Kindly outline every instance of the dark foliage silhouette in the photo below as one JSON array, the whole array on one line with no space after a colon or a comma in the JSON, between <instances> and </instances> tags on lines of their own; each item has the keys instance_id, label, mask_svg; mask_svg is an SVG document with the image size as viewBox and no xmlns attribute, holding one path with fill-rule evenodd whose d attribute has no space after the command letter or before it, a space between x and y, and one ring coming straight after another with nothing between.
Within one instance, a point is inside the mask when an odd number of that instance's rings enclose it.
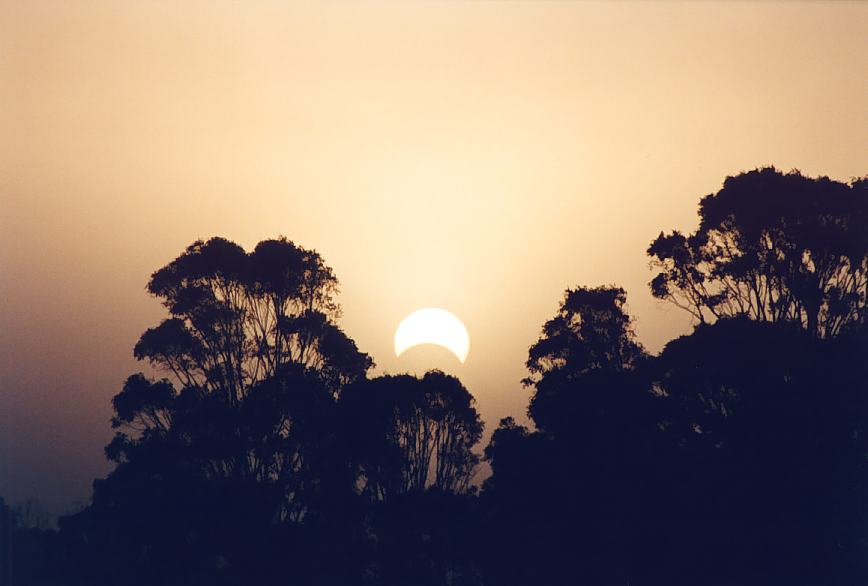
<instances>
[{"instance_id":1,"label":"dark foliage silhouette","mask_svg":"<svg viewBox=\"0 0 868 586\"><path fill-rule=\"evenodd\" d=\"M357 381L343 390L339 402L343 417L342 430L347 442L346 459L354 466L356 489L366 504L365 527L376 539L366 571L371 582L379 584L430 584L473 585L481 582L473 551L480 534L475 522L476 509L471 482L480 457L472 451L480 439L483 427L471 396L458 379L438 371L430 371L421 378L408 375L386 376Z\"/></svg>"},{"instance_id":2,"label":"dark foliage silhouette","mask_svg":"<svg viewBox=\"0 0 868 586\"><path fill-rule=\"evenodd\" d=\"M117 466L107 478L95 481L91 506L60 521L59 543L43 543L53 554L54 580L71 584L114 584L120 575L126 584L249 584L279 579L301 584L404 584L410 578L418 584L478 584L478 571L468 555L474 510L471 481L480 457L473 450L483 431L472 397L456 378L434 371L420 379L410 376L365 378L372 362L334 323L340 312L334 298L338 282L319 256L284 239L263 241L249 254L227 240L215 238L194 244L151 278L148 291L162 299L171 316L142 335L133 353L171 378L152 379L141 373L130 376L113 400L115 436L105 453Z\"/></svg>"},{"instance_id":3,"label":"dark foliage silhouette","mask_svg":"<svg viewBox=\"0 0 868 586\"><path fill-rule=\"evenodd\" d=\"M479 458L472 450L482 436L482 423L474 407L474 399L457 378L432 370L420 379L409 375L385 376L359 382L346 388L342 394L340 404L346 416L345 428L352 443L349 447L351 460L359 465L359 490L372 501L384 501L394 496L435 488L441 492L462 493L468 492Z\"/></svg>"},{"instance_id":4,"label":"dark foliage silhouette","mask_svg":"<svg viewBox=\"0 0 868 586\"><path fill-rule=\"evenodd\" d=\"M699 207L700 227L688 237L677 231L659 236L647 250L660 272L651 283L653 294L689 311L700 322L727 316L745 315L760 321L796 323L818 337L832 337L851 325L865 324L868 311L868 181L860 179L848 185L823 177L812 179L795 172L784 174L770 167L727 178L721 190L702 199Z\"/></svg>"},{"instance_id":5,"label":"dark foliage silhouette","mask_svg":"<svg viewBox=\"0 0 868 586\"><path fill-rule=\"evenodd\" d=\"M867 349L864 336L821 343L794 325L756 322L742 316L699 327L693 334L670 342L654 365L650 381L667 400L666 427L675 444L665 460L666 481L654 499L662 528L649 544L647 563L659 565L671 583L756 584L781 583L818 584L862 583L867 577L865 559L865 523L868 408L863 365L855 357ZM666 551L679 551L679 558L667 560Z\"/></svg>"},{"instance_id":6,"label":"dark foliage silhouette","mask_svg":"<svg viewBox=\"0 0 868 586\"><path fill-rule=\"evenodd\" d=\"M549 584L622 584L631 577L628 553L637 537L635 523L648 476L646 470L656 437L655 397L640 377L647 357L635 339L625 307L626 292L614 287L582 288L567 291L557 315L544 325L541 339L530 348L527 365L532 375L524 382L534 388L528 412L538 429L534 433L506 418L496 430L486 452L494 473L485 483L483 499L489 508L491 533L498 541L487 561L487 572L502 584L544 583Z\"/></svg>"},{"instance_id":7,"label":"dark foliage silhouette","mask_svg":"<svg viewBox=\"0 0 868 586\"><path fill-rule=\"evenodd\" d=\"M623 291L615 288L569 290L557 315L543 326L543 336L529 351L527 384L533 387L529 410L536 432L504 419L485 452L493 471L481 494L491 541L482 558L487 575L498 584L861 584L868 580L866 442L868 382L865 316L867 199L864 179L845 184L763 169L727 179L721 192L701 200L701 227L692 236L661 235L648 250L661 272L651 283L653 293L691 311L700 324L692 334L670 342L659 357L647 357L633 339Z\"/></svg>"},{"instance_id":8,"label":"dark foliage silhouette","mask_svg":"<svg viewBox=\"0 0 868 586\"><path fill-rule=\"evenodd\" d=\"M80 514L62 520L62 531L84 555L93 555L85 581L108 583L119 571L136 569L130 583L237 583L278 573L283 550L292 550L297 573L338 576L343 569L313 555L320 531L341 511L353 520L353 469L342 457L337 397L342 385L363 377L372 363L333 322L340 312L333 298L338 282L319 256L284 239L263 241L249 254L227 240L217 238L192 244L180 257L153 274L147 289L162 300L172 317L144 333L133 352L175 379L150 380L142 374L132 375L113 401L116 435L105 454L118 465L108 478L95 482L92 505ZM340 534L352 540L352 525Z\"/></svg>"},{"instance_id":9,"label":"dark foliage silhouette","mask_svg":"<svg viewBox=\"0 0 868 586\"><path fill-rule=\"evenodd\" d=\"M531 374L524 382L535 389L527 411L538 429L550 435L566 434L593 426L609 411L621 411L617 401L612 405L603 405L612 399L611 393L599 389L620 388L626 376L646 354L635 339L630 318L625 312L626 294L623 289L602 287L594 289L581 287L567 292L557 315L543 326L543 336L530 348L527 367ZM588 416L586 421L576 420Z\"/></svg>"},{"instance_id":10,"label":"dark foliage silhouette","mask_svg":"<svg viewBox=\"0 0 868 586\"><path fill-rule=\"evenodd\" d=\"M182 255L152 275L147 289L162 300L172 317L143 334L134 351L136 358L147 361L172 373L185 388L200 388L222 395L230 404L242 401L251 385L275 375L284 365L295 364L314 371L334 390L341 384L363 376L372 363L334 323L340 312L334 298L338 280L316 252L306 250L285 239L262 241L250 255L235 244L219 237L205 242L194 242Z\"/></svg>"}]
</instances>

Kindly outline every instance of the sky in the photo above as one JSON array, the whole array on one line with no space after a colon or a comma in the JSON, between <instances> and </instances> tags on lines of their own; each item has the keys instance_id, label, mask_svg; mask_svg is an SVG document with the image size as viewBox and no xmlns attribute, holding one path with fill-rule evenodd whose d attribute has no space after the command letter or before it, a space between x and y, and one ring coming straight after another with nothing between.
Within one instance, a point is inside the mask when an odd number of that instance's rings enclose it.
<instances>
[{"instance_id":1,"label":"sky","mask_svg":"<svg viewBox=\"0 0 868 586\"><path fill-rule=\"evenodd\" d=\"M699 198L720 188L724 177L768 164L846 181L867 172L868 3L834 2L373 2L82 1L0 0L0 495L13 502L36 497L50 513L62 513L88 500L92 480L110 470L101 450L110 438L111 399L128 375L146 368L131 357L137 337L164 317L164 309L144 291L149 276L198 238L222 235L250 249L261 240L281 235L321 253L341 281L342 328L377 362L376 374L441 368L458 376L475 396L489 433L505 415L524 420L529 391L521 386L527 352L569 286L613 284L625 287L638 338L652 353L692 328L688 315L651 298L647 246L662 230L694 230ZM416 348L396 359L392 346L395 327L409 312L427 306L447 308L467 324L471 350L464 365L442 349Z\"/></svg>"}]
</instances>

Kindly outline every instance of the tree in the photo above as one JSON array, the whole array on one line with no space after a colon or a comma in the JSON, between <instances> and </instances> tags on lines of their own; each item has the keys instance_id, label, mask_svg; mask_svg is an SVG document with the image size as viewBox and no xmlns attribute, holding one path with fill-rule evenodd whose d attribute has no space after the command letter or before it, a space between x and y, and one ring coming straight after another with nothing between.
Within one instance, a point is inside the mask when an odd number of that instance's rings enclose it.
<instances>
[{"instance_id":1,"label":"tree","mask_svg":"<svg viewBox=\"0 0 868 586\"><path fill-rule=\"evenodd\" d=\"M759 321L796 323L817 337L835 337L849 327L865 323L868 316L868 179L855 180L848 185L825 177L809 178L796 171L784 174L770 166L727 178L721 190L702 199L699 206L700 226L694 233L686 236L677 231L661 233L648 249L653 265L660 271L651 283L652 294L690 312L699 323L740 315Z\"/></svg>"},{"instance_id":2,"label":"tree","mask_svg":"<svg viewBox=\"0 0 868 586\"><path fill-rule=\"evenodd\" d=\"M434 489L445 492L460 494L468 491L479 460L473 449L481 437L483 425L475 408L475 400L458 379L438 371L429 371L421 379L410 375L384 376L359 382L346 388L341 397L340 404L347 420L348 438L352 445L352 458L359 467L359 491L373 500L382 501L394 496Z\"/></svg>"},{"instance_id":3,"label":"tree","mask_svg":"<svg viewBox=\"0 0 868 586\"><path fill-rule=\"evenodd\" d=\"M616 393L620 382L626 380L622 375L635 367L645 354L632 329L631 319L625 310L626 293L623 289L611 287L579 288L567 291L556 315L544 324L541 337L530 349L526 365L531 375L523 381L525 385L533 387L534 391L527 411L539 430L553 434L572 430L583 424L590 425L601 416L602 403L610 399L607 392L596 392L602 389Z\"/></svg>"},{"instance_id":4,"label":"tree","mask_svg":"<svg viewBox=\"0 0 868 586\"><path fill-rule=\"evenodd\" d=\"M527 366L531 375L523 382L534 389L527 412L537 426L535 433L506 418L495 432L485 454L494 472L484 485L483 498L486 504L488 531L492 541L485 555L487 574L504 584L542 583L560 585L586 582L592 584L622 584L631 577L631 548L636 534L636 520L643 502L642 495L648 484L648 469L657 431L655 415L658 400L644 382L642 366L647 359L632 330L624 289L612 287L568 289L556 315L544 324L540 339L530 348Z\"/></svg>"},{"instance_id":5,"label":"tree","mask_svg":"<svg viewBox=\"0 0 868 586\"><path fill-rule=\"evenodd\" d=\"M106 479L95 481L93 502L85 511L62 520L62 529L82 558L82 580L93 584L107 580L122 569L137 568L129 583L240 583L263 580L280 572L280 549L295 552L295 577L322 575L341 583L357 569L347 557L341 564L320 565L327 537L333 545L355 539L353 499L354 472L341 451L337 398L345 385L363 378L373 363L335 323L340 311L334 299L338 280L316 252L304 249L283 238L263 241L249 254L229 240L214 238L193 243L182 255L152 275L147 289L162 300L171 317L143 334L133 352L170 378L152 379L141 373L130 376L113 400L115 436L105 453L117 466ZM339 517L342 528L326 536L323 529Z\"/></svg>"},{"instance_id":6,"label":"tree","mask_svg":"<svg viewBox=\"0 0 868 586\"><path fill-rule=\"evenodd\" d=\"M357 492L366 504L366 530L373 536L371 562L368 571L373 583L385 585L477 585L481 583L475 560L478 530L475 489L471 484L480 458L473 450L480 440L483 426L475 407L475 400L458 379L439 371L430 371L420 378L410 375L382 376L368 380L360 380L344 389L339 400L347 459L354 466Z\"/></svg>"},{"instance_id":7,"label":"tree","mask_svg":"<svg viewBox=\"0 0 868 586\"><path fill-rule=\"evenodd\" d=\"M326 393L334 398L341 386L365 375L373 363L334 323L340 312L334 298L338 281L316 252L303 249L284 238L260 242L250 255L228 240L216 238L195 242L176 259L152 275L147 289L162 300L172 317L144 333L134 349L135 356L172 375L183 390L179 393L168 379L152 382L141 374L131 376L113 402L116 414L112 426L121 430L107 451L110 459L123 462L136 443L171 434L179 416L198 429L184 432L187 438L215 426L218 420L233 425L232 419L253 414L230 437L246 440L258 449L235 448L231 462L211 463L215 470L243 475L280 477L296 456L285 454L276 459L273 451L264 456L261 448L277 436L288 442L293 424L298 421L286 408L300 409L299 397L327 405ZM207 410L214 416L213 422L197 421L198 414ZM264 401L275 409L269 412L256 406ZM268 422L257 429L250 428L251 422ZM222 445L227 439L216 437L211 440ZM244 433L259 436L243 438Z\"/></svg>"},{"instance_id":8,"label":"tree","mask_svg":"<svg viewBox=\"0 0 868 586\"><path fill-rule=\"evenodd\" d=\"M241 401L252 386L275 375L283 365L294 364L314 371L334 389L363 375L373 364L339 328L334 321L341 313L333 297L337 290L337 279L318 253L297 246L284 238L261 241L250 255L236 244L221 238L212 238L206 242L198 241L189 246L183 254L153 274L147 289L161 300L172 316L143 334L134 351L135 356L171 373L183 387L198 387L223 395L231 404Z\"/></svg>"}]
</instances>

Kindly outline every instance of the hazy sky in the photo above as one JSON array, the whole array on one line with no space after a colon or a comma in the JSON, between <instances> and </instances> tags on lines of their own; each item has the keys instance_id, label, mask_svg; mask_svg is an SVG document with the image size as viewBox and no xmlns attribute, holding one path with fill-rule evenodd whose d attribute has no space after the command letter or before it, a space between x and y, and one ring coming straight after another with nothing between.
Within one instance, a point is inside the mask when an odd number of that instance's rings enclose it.
<instances>
[{"instance_id":1,"label":"hazy sky","mask_svg":"<svg viewBox=\"0 0 868 586\"><path fill-rule=\"evenodd\" d=\"M343 328L378 362L378 372L395 372L430 364L457 373L476 397L489 430L506 414L522 418L529 394L520 387L526 353L568 286L615 283L625 287L640 339L652 351L691 328L687 317L650 297L647 245L662 230L695 228L698 198L719 188L724 176L765 164L846 180L867 172L868 3L821 3L359 2L305 4L274 2L53 2L0 0L0 495L15 501L34 495L55 513L90 495L90 480L108 470L101 450L110 437L110 400L128 374L144 368L132 359L132 347L143 330L158 323L164 311L143 289L149 275L195 239L221 234L247 247L280 234L322 253L342 282ZM463 366L443 351L393 356L392 335L399 321L413 309L433 305L451 310L465 322L471 335L470 355Z\"/></svg>"}]
</instances>

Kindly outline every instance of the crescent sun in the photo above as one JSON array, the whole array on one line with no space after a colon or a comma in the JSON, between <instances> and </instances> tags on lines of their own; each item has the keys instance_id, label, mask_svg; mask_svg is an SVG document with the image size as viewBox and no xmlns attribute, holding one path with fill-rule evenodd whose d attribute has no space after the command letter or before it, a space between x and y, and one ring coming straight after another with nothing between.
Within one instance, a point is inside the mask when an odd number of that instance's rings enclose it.
<instances>
[{"instance_id":1,"label":"crescent sun","mask_svg":"<svg viewBox=\"0 0 868 586\"><path fill-rule=\"evenodd\" d=\"M444 309L436 308L425 308L413 312L403 319L395 331L394 342L395 353L398 357L409 348L422 344L435 344L448 349L457 357L460 362L464 363L469 352L469 335L466 328L459 318Z\"/></svg>"}]
</instances>

